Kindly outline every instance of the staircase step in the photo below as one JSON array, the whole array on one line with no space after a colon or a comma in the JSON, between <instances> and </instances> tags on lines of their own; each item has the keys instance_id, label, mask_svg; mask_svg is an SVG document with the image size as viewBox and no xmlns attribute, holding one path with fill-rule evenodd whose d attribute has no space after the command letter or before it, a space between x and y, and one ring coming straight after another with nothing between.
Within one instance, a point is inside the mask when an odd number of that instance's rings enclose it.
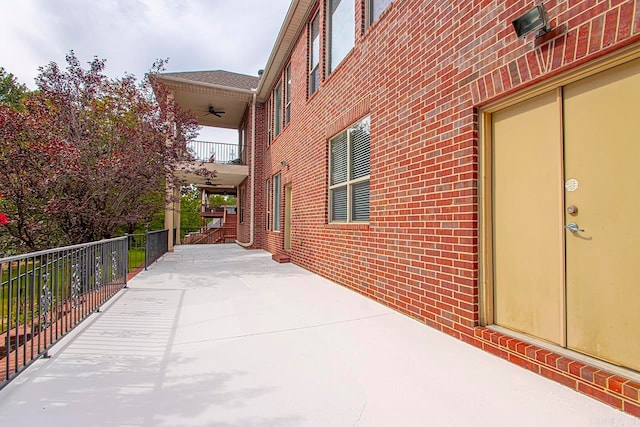
<instances>
[{"instance_id":1,"label":"staircase step","mask_svg":"<svg viewBox=\"0 0 640 427\"><path fill-rule=\"evenodd\" d=\"M290 261L290 256L287 254L274 254L271 259L279 263L289 263Z\"/></svg>"}]
</instances>

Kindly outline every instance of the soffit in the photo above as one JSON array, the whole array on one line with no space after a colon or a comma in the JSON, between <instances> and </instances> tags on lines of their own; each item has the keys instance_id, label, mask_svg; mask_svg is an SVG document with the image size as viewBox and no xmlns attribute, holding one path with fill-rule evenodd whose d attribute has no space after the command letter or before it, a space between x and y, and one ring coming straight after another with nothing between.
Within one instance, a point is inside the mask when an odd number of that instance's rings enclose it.
<instances>
[{"instance_id":1,"label":"soffit","mask_svg":"<svg viewBox=\"0 0 640 427\"><path fill-rule=\"evenodd\" d=\"M199 125L232 129L239 129L248 104L252 101L254 90L237 87L226 86L205 81L185 78L190 74L197 74L202 78L206 72L192 72L190 73L170 73L157 75L156 78L163 83L168 90L173 94L175 102L183 109L190 111L197 116ZM213 107L217 111L224 111L221 118L209 113L209 107ZM245 78L245 87L252 81ZM257 83L257 77L252 80ZM224 72L228 75L235 74Z\"/></svg>"},{"instance_id":2,"label":"soffit","mask_svg":"<svg viewBox=\"0 0 640 427\"><path fill-rule=\"evenodd\" d=\"M272 88L276 84L296 42L304 29L310 13L317 0L293 0L290 6L262 76L258 88L258 100L262 102L266 101Z\"/></svg>"}]
</instances>

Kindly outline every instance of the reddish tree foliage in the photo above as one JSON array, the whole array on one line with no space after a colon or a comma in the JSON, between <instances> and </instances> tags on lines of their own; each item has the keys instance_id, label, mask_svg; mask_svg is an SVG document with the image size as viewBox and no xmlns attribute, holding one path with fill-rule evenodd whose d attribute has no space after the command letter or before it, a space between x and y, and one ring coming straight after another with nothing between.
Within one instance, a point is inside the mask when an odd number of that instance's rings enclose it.
<instances>
[{"instance_id":1,"label":"reddish tree foliage","mask_svg":"<svg viewBox=\"0 0 640 427\"><path fill-rule=\"evenodd\" d=\"M166 89L152 85L152 75L162 70L165 61L158 61L140 84L132 74L116 79L107 78L103 73L105 61L95 58L84 70L74 53L67 54L67 68L63 71L54 62L41 69L36 81L38 90L27 95L20 110L0 105L0 187L6 196L0 208L9 218L3 229L24 249L35 250L111 237L120 229L147 222L165 205L165 182L185 156L187 142L196 136L198 128L196 118L169 102L161 106L155 99L168 100Z\"/></svg>"}]
</instances>

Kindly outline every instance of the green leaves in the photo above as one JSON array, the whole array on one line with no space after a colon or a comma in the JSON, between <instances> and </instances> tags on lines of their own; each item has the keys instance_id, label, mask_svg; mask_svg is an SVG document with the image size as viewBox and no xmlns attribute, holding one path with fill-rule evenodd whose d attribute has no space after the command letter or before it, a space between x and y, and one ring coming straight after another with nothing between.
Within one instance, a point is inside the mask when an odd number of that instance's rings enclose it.
<instances>
[{"instance_id":1,"label":"green leaves","mask_svg":"<svg viewBox=\"0 0 640 427\"><path fill-rule=\"evenodd\" d=\"M22 102L27 92L26 85L18 83L17 79L11 73L7 73L4 68L0 67L0 104L3 104L14 109L21 110L22 108Z\"/></svg>"}]
</instances>

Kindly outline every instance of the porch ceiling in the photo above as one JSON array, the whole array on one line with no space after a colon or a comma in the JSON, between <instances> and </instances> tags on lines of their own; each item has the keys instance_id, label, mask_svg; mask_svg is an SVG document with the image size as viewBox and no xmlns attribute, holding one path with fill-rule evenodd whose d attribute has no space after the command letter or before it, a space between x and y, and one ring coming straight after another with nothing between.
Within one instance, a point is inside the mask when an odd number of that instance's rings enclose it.
<instances>
[{"instance_id":1,"label":"porch ceiling","mask_svg":"<svg viewBox=\"0 0 640 427\"><path fill-rule=\"evenodd\" d=\"M173 93L175 101L182 109L189 110L197 116L199 125L231 129L239 129L248 104L252 101L253 91L248 89L229 87L167 75L160 75L156 77ZM208 112L209 107L213 107L217 111L224 111L221 118Z\"/></svg>"},{"instance_id":2,"label":"porch ceiling","mask_svg":"<svg viewBox=\"0 0 640 427\"><path fill-rule=\"evenodd\" d=\"M197 163L190 162L180 164L174 175L185 185L192 184L199 185L210 185L214 187L220 186L221 188L226 186L237 187L245 180L248 175L248 166L244 165L203 163ZM215 171L217 177L209 178L196 173L195 170L203 168L211 172ZM207 181L211 182L208 184Z\"/></svg>"}]
</instances>

